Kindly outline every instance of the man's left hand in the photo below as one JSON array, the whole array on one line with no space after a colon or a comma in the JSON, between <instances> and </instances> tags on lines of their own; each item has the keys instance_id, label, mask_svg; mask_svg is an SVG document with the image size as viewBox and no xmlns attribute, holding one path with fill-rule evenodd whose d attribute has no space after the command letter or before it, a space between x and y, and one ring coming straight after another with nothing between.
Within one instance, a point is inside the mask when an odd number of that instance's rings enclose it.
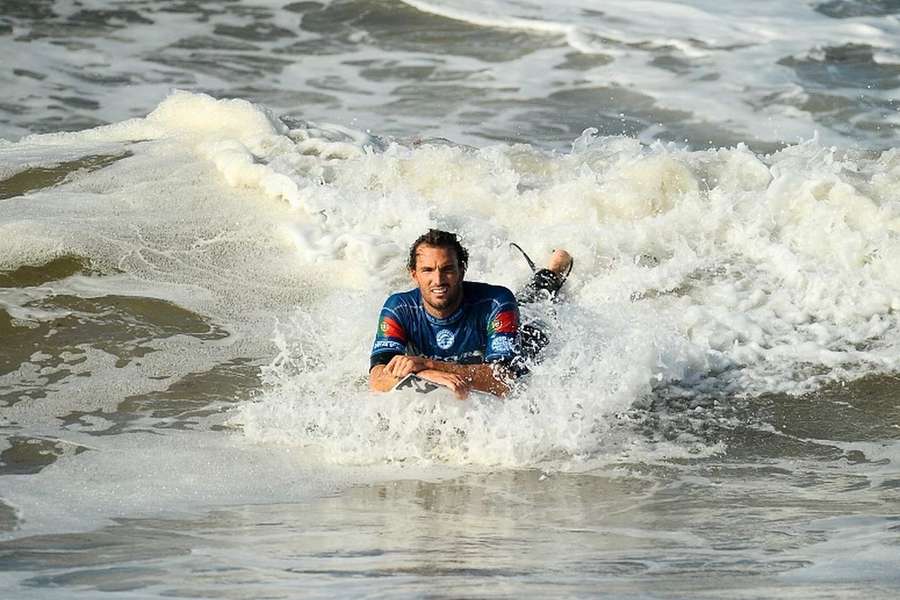
<instances>
[{"instance_id":1,"label":"man's left hand","mask_svg":"<svg viewBox=\"0 0 900 600\"><path fill-rule=\"evenodd\" d=\"M385 366L385 371L394 377L398 378L402 378L411 373L415 373L430 368L428 359L418 356L399 355L392 358L389 363Z\"/></svg>"}]
</instances>

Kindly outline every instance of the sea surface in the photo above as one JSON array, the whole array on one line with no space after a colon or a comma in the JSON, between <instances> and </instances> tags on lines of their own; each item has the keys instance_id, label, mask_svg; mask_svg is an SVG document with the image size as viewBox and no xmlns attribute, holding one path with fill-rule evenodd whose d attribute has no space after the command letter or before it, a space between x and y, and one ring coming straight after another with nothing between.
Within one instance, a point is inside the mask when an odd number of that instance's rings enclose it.
<instances>
[{"instance_id":1,"label":"sea surface","mask_svg":"<svg viewBox=\"0 0 900 600\"><path fill-rule=\"evenodd\" d=\"M897 598L900 586L900 2L885 0L708 1L466 0L203 1L199 0L0 0L0 533L0 599L288 598ZM403 266L410 242L431 226L458 231L472 258L467 277L517 288L530 273L511 241L539 260L563 246L576 258L561 304L533 307L553 338L543 358L505 400L443 401L367 391L368 354L379 308L389 293L411 287Z\"/></svg>"}]
</instances>

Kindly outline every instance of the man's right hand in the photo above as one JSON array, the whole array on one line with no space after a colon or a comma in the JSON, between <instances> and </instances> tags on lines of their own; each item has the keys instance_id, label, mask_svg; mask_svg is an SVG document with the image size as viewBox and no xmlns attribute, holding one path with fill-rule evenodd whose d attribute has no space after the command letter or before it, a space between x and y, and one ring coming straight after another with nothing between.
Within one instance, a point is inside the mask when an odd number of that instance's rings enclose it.
<instances>
[{"instance_id":1,"label":"man's right hand","mask_svg":"<svg viewBox=\"0 0 900 600\"><path fill-rule=\"evenodd\" d=\"M429 364L428 359L420 356L397 355L390 360L385 367L385 372L394 377L401 379L411 373L418 373L429 368Z\"/></svg>"},{"instance_id":2,"label":"man's right hand","mask_svg":"<svg viewBox=\"0 0 900 600\"><path fill-rule=\"evenodd\" d=\"M447 387L452 390L459 400L466 400L471 387L460 375L432 369L426 369L421 371L417 372L417 376L442 386Z\"/></svg>"}]
</instances>

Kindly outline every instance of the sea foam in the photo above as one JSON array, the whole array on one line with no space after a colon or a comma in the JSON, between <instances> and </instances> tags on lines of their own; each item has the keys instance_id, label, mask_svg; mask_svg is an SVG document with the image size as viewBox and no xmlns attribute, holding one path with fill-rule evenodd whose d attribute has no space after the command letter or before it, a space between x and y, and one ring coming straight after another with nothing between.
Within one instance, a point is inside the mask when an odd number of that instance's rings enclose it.
<instances>
[{"instance_id":1,"label":"sea foam","mask_svg":"<svg viewBox=\"0 0 900 600\"><path fill-rule=\"evenodd\" d=\"M76 174L54 192L7 200L2 254L9 265L70 252L159 286L160 294L229 325L237 340L274 353L256 401L238 408L231 419L251 441L319 447L334 462L432 460L464 463L530 465L549 460L588 460L623 452L619 430L649 398L671 397L718 400L775 393L801 394L833 380L896 372L898 281L897 205L892 193L899 175L896 154L843 151L814 140L763 156L742 146L702 151L585 131L568 152L551 152L526 145L459 146L425 141L400 142L325 124L283 122L266 109L244 101L177 92L146 118L78 134L32 137L13 145L32 152L45 143L51 163L66 147L83 153L87 144L118 144L133 155L96 172ZM561 246L576 256L576 269L566 286L565 302L550 316L552 344L531 377L506 400L462 411L373 395L366 388L367 353L380 303L390 292L410 287L403 265L409 242L432 226L458 231L473 255L467 278L516 287L527 281L528 268L507 245L514 240L538 258ZM705 452L702 439L685 440L686 447ZM183 294L189 284L209 293Z\"/></svg>"}]
</instances>

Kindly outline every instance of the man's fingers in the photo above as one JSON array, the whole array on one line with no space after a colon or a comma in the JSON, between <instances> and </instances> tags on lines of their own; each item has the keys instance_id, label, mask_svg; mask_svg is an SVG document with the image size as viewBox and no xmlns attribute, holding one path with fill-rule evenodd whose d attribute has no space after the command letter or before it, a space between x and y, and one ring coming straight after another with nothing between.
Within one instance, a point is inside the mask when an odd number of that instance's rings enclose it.
<instances>
[{"instance_id":1,"label":"man's fingers","mask_svg":"<svg viewBox=\"0 0 900 600\"><path fill-rule=\"evenodd\" d=\"M408 357L404 356L400 356L394 366L392 375L396 377L401 378L412 372L413 372L413 361Z\"/></svg>"},{"instance_id":2,"label":"man's fingers","mask_svg":"<svg viewBox=\"0 0 900 600\"><path fill-rule=\"evenodd\" d=\"M466 381L461 377L457 375L450 375L448 378L452 391L454 392L458 399L462 400L466 399L470 390L470 387Z\"/></svg>"},{"instance_id":3,"label":"man's fingers","mask_svg":"<svg viewBox=\"0 0 900 600\"><path fill-rule=\"evenodd\" d=\"M427 361L424 357L403 355L395 355L385 366L386 371L390 376L401 378L410 373L415 373L427 369Z\"/></svg>"},{"instance_id":4,"label":"man's fingers","mask_svg":"<svg viewBox=\"0 0 900 600\"><path fill-rule=\"evenodd\" d=\"M397 355L390 360L386 367L389 374L394 377L401 378L412 371L410 367L411 362L408 356L401 355Z\"/></svg>"},{"instance_id":5,"label":"man's fingers","mask_svg":"<svg viewBox=\"0 0 900 600\"><path fill-rule=\"evenodd\" d=\"M403 368L403 357L402 357L396 361L393 366L392 374L396 377L401 377L401 372Z\"/></svg>"},{"instance_id":6,"label":"man's fingers","mask_svg":"<svg viewBox=\"0 0 900 600\"><path fill-rule=\"evenodd\" d=\"M396 373L398 364L403 357L402 355L397 355L392 358L386 365L386 370L389 375L396 377Z\"/></svg>"}]
</instances>

